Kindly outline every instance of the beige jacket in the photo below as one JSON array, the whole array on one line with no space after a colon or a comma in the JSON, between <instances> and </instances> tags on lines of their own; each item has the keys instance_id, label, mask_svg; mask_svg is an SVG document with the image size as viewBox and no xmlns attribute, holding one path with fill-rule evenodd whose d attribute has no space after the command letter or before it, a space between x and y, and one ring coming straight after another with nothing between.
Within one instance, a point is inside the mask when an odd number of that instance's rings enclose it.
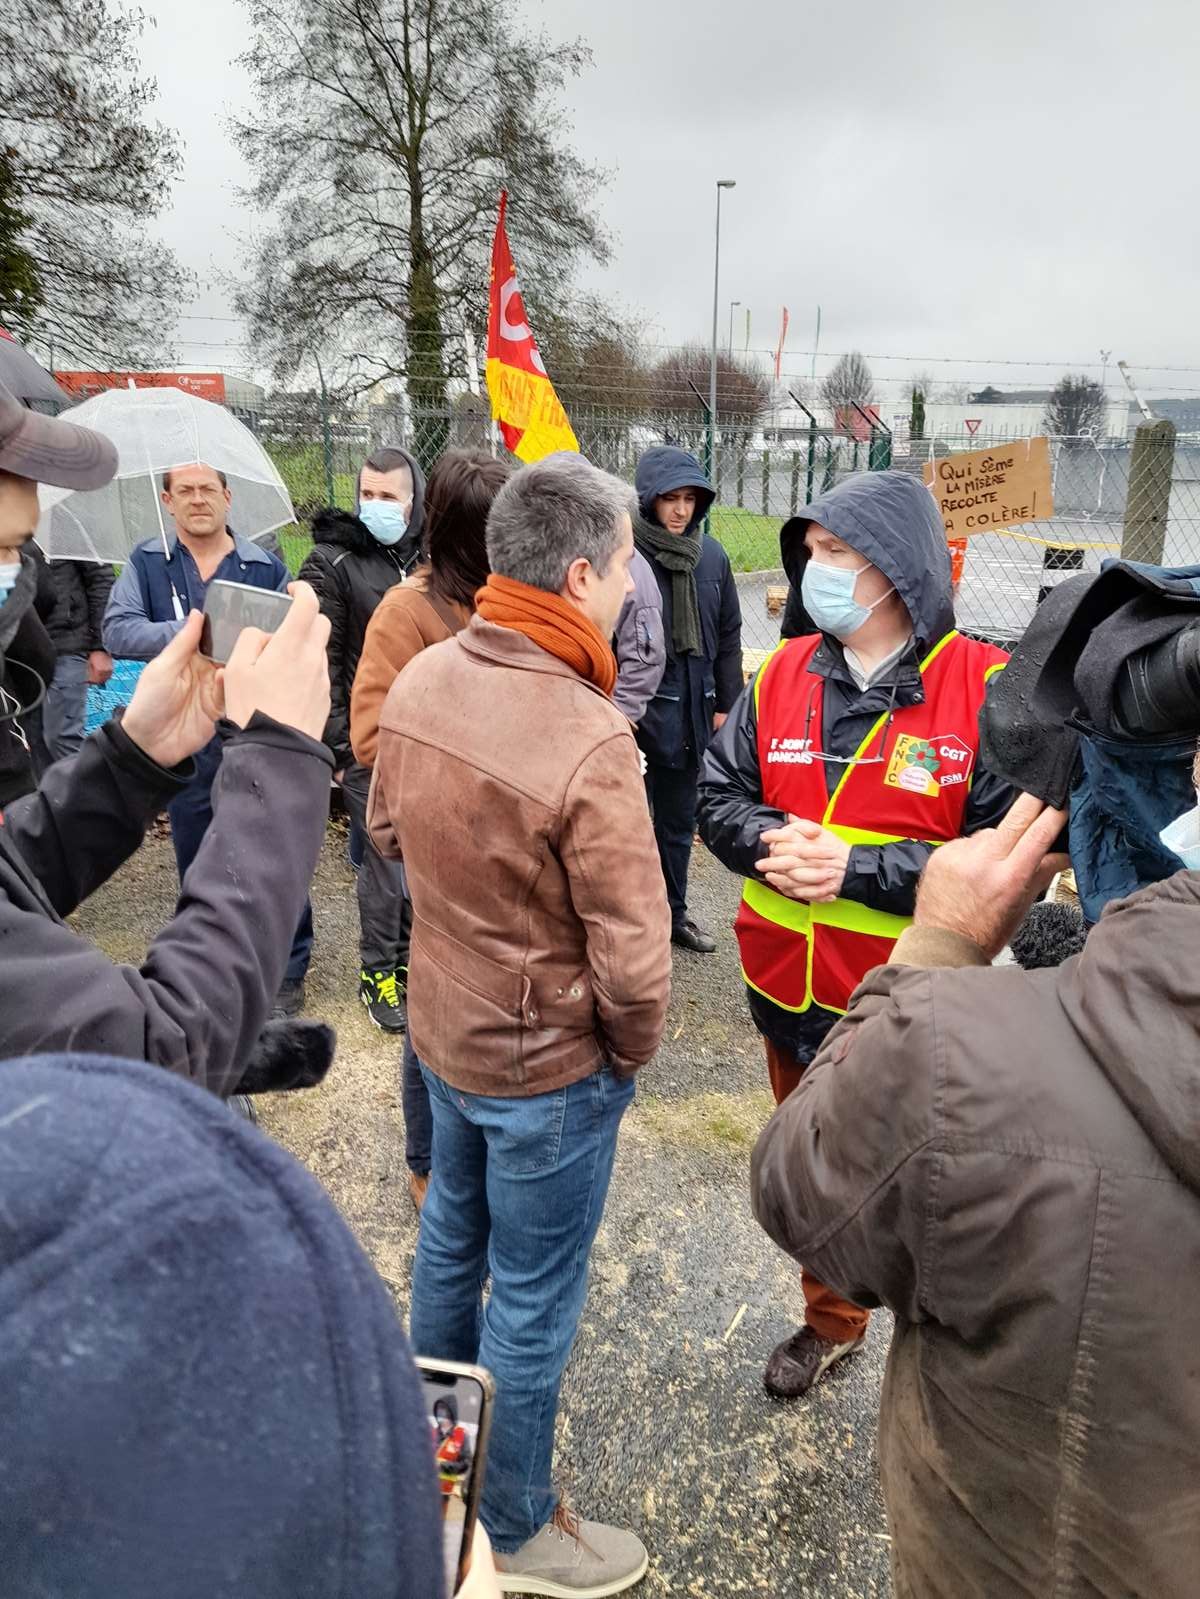
<instances>
[{"instance_id":1,"label":"beige jacket","mask_svg":"<svg viewBox=\"0 0 1200 1599\"><path fill-rule=\"evenodd\" d=\"M408 1006L413 1048L429 1068L463 1092L516 1097L547 1092L581 1079L607 1063L627 1075L650 1060L660 1040L670 992L670 915L630 725L605 694L522 634L475 618L462 633L415 656L384 702L368 819L372 840L386 857L404 859L414 911Z\"/></svg>"}]
</instances>

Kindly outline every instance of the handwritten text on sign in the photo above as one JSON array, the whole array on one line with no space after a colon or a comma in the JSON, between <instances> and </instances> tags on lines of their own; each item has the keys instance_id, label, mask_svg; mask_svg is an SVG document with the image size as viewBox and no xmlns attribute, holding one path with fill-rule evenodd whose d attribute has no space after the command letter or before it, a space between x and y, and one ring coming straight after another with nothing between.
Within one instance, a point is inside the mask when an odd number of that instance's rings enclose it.
<instances>
[{"instance_id":1,"label":"handwritten text on sign","mask_svg":"<svg viewBox=\"0 0 1200 1599\"><path fill-rule=\"evenodd\" d=\"M960 538L1054 516L1048 441L1045 436L1011 443L995 448L956 454L924 463L923 478L934 494L948 537Z\"/></svg>"}]
</instances>

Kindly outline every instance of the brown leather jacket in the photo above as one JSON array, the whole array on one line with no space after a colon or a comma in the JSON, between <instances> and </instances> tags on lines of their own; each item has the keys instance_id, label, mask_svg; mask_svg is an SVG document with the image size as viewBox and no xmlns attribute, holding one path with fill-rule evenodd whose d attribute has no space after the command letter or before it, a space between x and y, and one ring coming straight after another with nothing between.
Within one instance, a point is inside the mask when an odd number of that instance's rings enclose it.
<instances>
[{"instance_id":1,"label":"brown leather jacket","mask_svg":"<svg viewBox=\"0 0 1200 1599\"><path fill-rule=\"evenodd\" d=\"M1200 1589L1200 1196L1200 873L1183 872L1108 909L1079 956L1052 970L929 968L984 960L975 946L952 934L910 928L895 948L898 963L870 973L809 1073L762 1134L753 1162L754 1208L767 1231L825 1282L864 1306L888 1305L897 1315L880 1416L879 1447L898 1599L1191 1599Z\"/></svg>"},{"instance_id":2,"label":"brown leather jacket","mask_svg":"<svg viewBox=\"0 0 1200 1599\"><path fill-rule=\"evenodd\" d=\"M651 1059L660 1040L670 992L670 915L630 725L605 694L522 634L475 618L453 640L425 649L406 666L384 703L368 820L371 837L385 856L404 859L414 912L408 1000L412 1045L426 1065L463 1092L519 1097L557 1090L608 1064L627 1075Z\"/></svg>"}]
</instances>

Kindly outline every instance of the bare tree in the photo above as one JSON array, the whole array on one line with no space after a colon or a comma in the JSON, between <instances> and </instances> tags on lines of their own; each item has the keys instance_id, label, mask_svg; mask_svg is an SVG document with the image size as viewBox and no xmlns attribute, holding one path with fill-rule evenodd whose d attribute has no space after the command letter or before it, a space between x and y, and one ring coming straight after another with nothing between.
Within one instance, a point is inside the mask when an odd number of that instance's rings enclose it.
<instances>
[{"instance_id":1,"label":"bare tree","mask_svg":"<svg viewBox=\"0 0 1200 1599\"><path fill-rule=\"evenodd\" d=\"M0 149L0 325L24 328L32 325L43 303L42 285L36 262L22 241L32 221L31 216L20 208L11 155Z\"/></svg>"},{"instance_id":2,"label":"bare tree","mask_svg":"<svg viewBox=\"0 0 1200 1599\"><path fill-rule=\"evenodd\" d=\"M855 403L866 409L873 400L873 377L867 362L861 353L856 351L840 356L820 384L820 395L823 403L836 417L847 412L852 412Z\"/></svg>"},{"instance_id":3,"label":"bare tree","mask_svg":"<svg viewBox=\"0 0 1200 1599\"><path fill-rule=\"evenodd\" d=\"M693 343L671 352L656 365L651 376L650 392L654 408L672 413L689 422L707 423L711 355L708 348ZM746 358L721 351L717 358L717 426L749 427L770 408L771 384Z\"/></svg>"},{"instance_id":4,"label":"bare tree","mask_svg":"<svg viewBox=\"0 0 1200 1599\"><path fill-rule=\"evenodd\" d=\"M114 365L147 363L164 355L186 281L174 254L148 236L144 223L164 207L180 162L175 136L145 118L156 85L137 73L137 41L145 22L140 13L111 11L106 0L7 0L0 12L0 151L7 159L8 206L22 218L8 242L20 249L39 286L35 295L4 299L13 332L51 346L56 358Z\"/></svg>"},{"instance_id":5,"label":"bare tree","mask_svg":"<svg viewBox=\"0 0 1200 1599\"><path fill-rule=\"evenodd\" d=\"M652 403L653 377L633 334L616 324L603 307L593 305L579 326L575 317L565 318L546 312L539 321L538 336L540 349L560 399L570 415L627 418L643 415Z\"/></svg>"},{"instance_id":6,"label":"bare tree","mask_svg":"<svg viewBox=\"0 0 1200 1599\"><path fill-rule=\"evenodd\" d=\"M255 110L233 122L234 137L254 176L247 200L270 224L248 252L248 276L235 299L260 357L283 379L304 366L313 350L339 356L338 386L364 387L386 376L404 376L417 406L444 408L452 345L467 324L481 329L486 312L489 253L499 189L509 188L509 230L536 333L542 304L565 305L575 267L583 258L606 260L608 245L591 208L601 178L566 145L562 90L591 60L579 42L558 45L516 31L502 0L243 0L252 33L243 61L257 92Z\"/></svg>"},{"instance_id":7,"label":"bare tree","mask_svg":"<svg viewBox=\"0 0 1200 1599\"><path fill-rule=\"evenodd\" d=\"M1104 390L1100 383L1083 375L1073 376L1068 374L1062 378L1052 391L1045 410L1044 423L1048 433L1066 438L1087 434L1096 435L1102 431L1106 417L1106 400Z\"/></svg>"}]
</instances>

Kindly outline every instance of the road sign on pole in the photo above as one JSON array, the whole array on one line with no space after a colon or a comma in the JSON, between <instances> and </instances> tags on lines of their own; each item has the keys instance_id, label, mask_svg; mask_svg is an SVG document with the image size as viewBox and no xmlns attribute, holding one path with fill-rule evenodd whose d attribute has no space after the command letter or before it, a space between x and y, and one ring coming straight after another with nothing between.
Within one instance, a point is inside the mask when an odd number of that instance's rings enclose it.
<instances>
[{"instance_id":1,"label":"road sign on pole","mask_svg":"<svg viewBox=\"0 0 1200 1599\"><path fill-rule=\"evenodd\" d=\"M971 436L975 435L981 424L981 419L965 419L965 426L968 432Z\"/></svg>"}]
</instances>

